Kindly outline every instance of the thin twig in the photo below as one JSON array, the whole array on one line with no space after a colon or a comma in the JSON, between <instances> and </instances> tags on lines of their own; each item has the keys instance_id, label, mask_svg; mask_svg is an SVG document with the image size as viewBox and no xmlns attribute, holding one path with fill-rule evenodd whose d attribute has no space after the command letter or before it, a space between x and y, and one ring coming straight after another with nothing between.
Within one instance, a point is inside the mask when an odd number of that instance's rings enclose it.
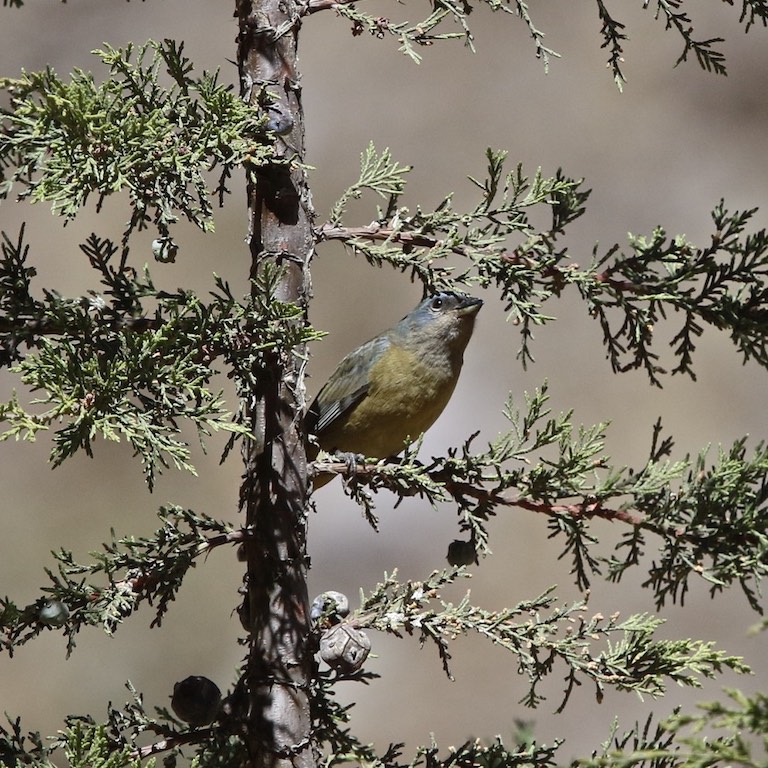
<instances>
[{"instance_id":1,"label":"thin twig","mask_svg":"<svg viewBox=\"0 0 768 768\"><path fill-rule=\"evenodd\" d=\"M11 333L27 336L55 335L72 333L72 327L58 319L44 319L4 316L0 316L0 333L6 334ZM125 330L135 332L140 332L148 330L156 330L164 325L164 321L155 317L139 316L141 317L103 317L103 327L115 330ZM94 315L95 323L102 324L97 320Z\"/></svg>"},{"instance_id":2,"label":"thin twig","mask_svg":"<svg viewBox=\"0 0 768 768\"><path fill-rule=\"evenodd\" d=\"M211 738L213 734L213 729L209 728L205 728L183 733L175 734L159 741L142 747L136 750L131 756L132 759L142 760L157 754L168 751L182 745L190 743L201 742Z\"/></svg>"},{"instance_id":3,"label":"thin twig","mask_svg":"<svg viewBox=\"0 0 768 768\"><path fill-rule=\"evenodd\" d=\"M324 10L332 9L341 5L350 4L356 0L309 0L304 6L301 15L309 15Z\"/></svg>"},{"instance_id":4,"label":"thin twig","mask_svg":"<svg viewBox=\"0 0 768 768\"><path fill-rule=\"evenodd\" d=\"M364 239L376 241L387 241L415 247L422 247L431 248L441 244L439 239L419 233L398 230L381 226L375 223L367 226L357 227L345 227L326 224L315 230L315 234L318 241L329 240L338 240L347 241L355 239ZM465 249L455 246L452 250L463 254Z\"/></svg>"},{"instance_id":5,"label":"thin twig","mask_svg":"<svg viewBox=\"0 0 768 768\"><path fill-rule=\"evenodd\" d=\"M642 526L646 522L644 517L626 510L620 510L604 507L599 501L568 504L554 504L533 501L506 493L500 493L467 483L444 478L443 473L439 470L428 474L431 480L442 485L453 498L470 497L480 502L492 504L497 506L516 507L546 515L566 514L576 519L582 518L586 519L597 518L613 521L619 521L634 526ZM344 462L315 462L315 470L316 474L327 473L339 474L343 477L363 477L372 475L382 466L378 464L358 464L352 469Z\"/></svg>"}]
</instances>

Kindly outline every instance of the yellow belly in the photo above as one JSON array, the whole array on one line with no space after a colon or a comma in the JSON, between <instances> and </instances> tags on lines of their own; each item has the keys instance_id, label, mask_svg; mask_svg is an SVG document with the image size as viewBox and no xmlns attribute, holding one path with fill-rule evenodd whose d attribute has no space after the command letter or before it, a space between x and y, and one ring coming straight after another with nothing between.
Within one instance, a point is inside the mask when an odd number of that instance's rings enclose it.
<instances>
[{"instance_id":1,"label":"yellow belly","mask_svg":"<svg viewBox=\"0 0 768 768\"><path fill-rule=\"evenodd\" d=\"M321 444L324 449L358 453L377 458L386 458L400 452L408 438L414 440L434 423L445 407L455 387L457 376L451 369L439 369L423 364L412 353L391 347L371 369L367 394L354 408L323 434Z\"/></svg>"}]
</instances>

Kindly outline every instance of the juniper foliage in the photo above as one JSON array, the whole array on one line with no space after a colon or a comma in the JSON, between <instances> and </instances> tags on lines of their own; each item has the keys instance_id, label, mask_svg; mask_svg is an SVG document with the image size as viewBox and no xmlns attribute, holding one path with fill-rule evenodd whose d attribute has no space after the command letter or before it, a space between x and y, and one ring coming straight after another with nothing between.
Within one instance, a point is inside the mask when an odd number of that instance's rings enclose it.
<instances>
[{"instance_id":1,"label":"juniper foliage","mask_svg":"<svg viewBox=\"0 0 768 768\"><path fill-rule=\"evenodd\" d=\"M214 430L230 434L225 459L240 442L254 438L242 404L274 372L274 360L306 362L300 349L323 335L306 322L305 308L280 298L288 269L273 265L252 270L250 296L241 299L215 274L208 296L157 288L150 269L136 267L131 238L143 228L157 232L153 272L179 256L172 229L182 219L206 232L213 230L214 200L224 202L232 173L243 172L255 184L304 167L302 158L285 151L284 125L275 120L274 94L264 87L247 103L214 73L196 74L180 43L169 40L96 51L104 77L78 70L65 80L49 69L0 80L8 99L0 133L0 197L48 203L66 221L95 198L98 210L109 195L124 193L131 215L118 241L93 233L79 248L93 273L94 287L82 296L64 297L53 287L41 285L25 230L2 234L0 265L0 364L20 387L0 408L1 440L36 440L49 433L54 467L81 451L92 457L102 441L126 440L142 465L148 490L166 467L195 473L186 431L190 426L202 444ZM361 462L354 468L322 455L313 471L344 474L347 489L375 528L375 492L384 489L455 509L458 537L448 552L449 567L402 582L394 571L361 592L359 604L343 615L323 610L304 639L314 653L331 627L385 633L431 646L449 677L454 640L473 633L506 651L527 685L522 702L532 708L543 702L542 681L556 673L563 679L562 711L576 686L589 683L599 701L610 688L661 697L671 683L694 687L724 671L749 672L746 663L703 640L659 638L660 619L649 614L605 617L589 609L587 588L597 576L618 582L630 569L648 568L644 583L659 607L684 600L693 580L705 579L713 596L738 586L755 612L763 613L768 452L763 442L749 448L747 439L693 456L675 456L674 441L655 424L646 463L634 468L613 466L605 450L606 425L577 426L569 413L552 415L545 384L524 399L510 398L503 408L507 429L482 447L476 435L426 464L417 460L419 442L395 462ZM696 341L707 325L727 333L741 358L766 368L768 234L751 226L756 210L729 211L722 200L712 213L713 231L709 244L698 246L661 228L593 252L591 262L581 266L568 251L567 234L589 204L583 180L507 166L507 152L488 149L483 172L467 180L477 195L474 207L458 211L450 193L433 209L402 205L409 168L372 144L361 155L361 172L312 232L315 248L336 240L377 268L391 267L431 290L469 287L497 291L520 334L522 364L532 363L535 328L554 321L553 303L571 291L599 325L613 371L643 370L656 387L672 372L695 377ZM84 564L64 549L55 552L38 597L30 602L9 595L0 600L0 651L9 654L47 632L61 633L66 655L75 650L78 633L96 627L111 635L136 614L148 612L152 629L160 627L192 567L254 539L254 533L199 511L168 504L159 511L160 527L149 537L118 533ZM212 725L192 728L162 707L146 708L141 694L128 684L130 699L122 708L108 706L104 718L70 713L57 737L50 741L12 717L0 729L0 762L50 767L64 757L73 768L121 768L162 757L167 768L184 758L203 768L248 762L250 657L239 670ZM560 766L560 742L541 743L519 722L512 743L474 740L446 749L433 742L404 759L401 743L378 751L353 734L350 709L336 700L339 682L370 683L377 677L366 669L314 663L310 689L311 740L315 765L359 764L387 768ZM618 722L591 757L569 761L571 766L717 764L764 765L756 747L768 728L765 696L729 691L724 700L622 730ZM449 595L491 552L491 518L513 509L544 515L584 598L568 603L553 589L500 610L483 609L469 592L456 600ZM418 61L422 47L454 37L474 46L469 20L472 3L441 0L421 22L395 21L366 13L362 3L311 1L297 6L289 27L260 31L256 38L276 45L303 17L331 7L359 33L396 37L403 52ZM643 3L684 42L678 64L693 56L706 71L726 74L720 39L698 40L684 0ZM596 0L603 44L615 82L622 88L625 29L602 0ZM546 46L525 2L483 4L521 19L546 67L557 54ZM598 550L594 520L612 520L626 529L611 554ZM381 202L370 224L350 223L349 203L370 192ZM768 8L762 0L743 0L739 22L746 31L768 22ZM240 402L227 405L216 378L224 373L236 380ZM674 343L663 361L655 329L675 321ZM650 566L644 556L651 545L658 547ZM4 0L3 7L22 7L22 0Z\"/></svg>"}]
</instances>

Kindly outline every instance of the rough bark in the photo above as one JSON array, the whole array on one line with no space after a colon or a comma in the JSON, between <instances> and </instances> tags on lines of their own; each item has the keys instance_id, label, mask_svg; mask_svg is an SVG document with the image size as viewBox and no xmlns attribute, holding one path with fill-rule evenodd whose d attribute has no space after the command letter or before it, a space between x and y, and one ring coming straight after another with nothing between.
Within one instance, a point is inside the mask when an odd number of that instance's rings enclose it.
<instances>
[{"instance_id":1,"label":"rough bark","mask_svg":"<svg viewBox=\"0 0 768 768\"><path fill-rule=\"evenodd\" d=\"M244 469L240 500L251 536L245 550L247 569L244 615L251 630L248 663L245 681L247 693L246 732L251 767L308 768L316 763L310 735L309 686L313 656L308 645L309 624L306 579L306 515L307 473L302 417L304 390L301 356L288 351L272 355L256 378L245 409L256 439L247 441L243 449ZM278 148L288 157L304 158L304 127L297 63L298 14L293 0L236 0L236 14L239 22L238 61L243 97L255 106L265 85L275 100L269 112L279 133ZM248 182L249 227L248 232L252 278L270 262L284 269L277 298L305 306L309 287L309 261L312 249L311 209L305 175L302 170L276 166L259 170Z\"/></svg>"}]
</instances>

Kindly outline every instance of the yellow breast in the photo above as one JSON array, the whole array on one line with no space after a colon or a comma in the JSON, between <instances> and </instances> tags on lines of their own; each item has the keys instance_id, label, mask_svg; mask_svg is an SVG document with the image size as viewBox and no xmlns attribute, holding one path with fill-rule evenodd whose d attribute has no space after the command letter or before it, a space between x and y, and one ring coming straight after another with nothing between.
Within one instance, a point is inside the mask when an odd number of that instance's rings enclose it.
<instances>
[{"instance_id":1,"label":"yellow breast","mask_svg":"<svg viewBox=\"0 0 768 768\"><path fill-rule=\"evenodd\" d=\"M354 452L377 458L386 458L401 452L407 438L415 439L435 422L449 400L456 384L458 373L450 368L437 367L424 364L413 352L392 345L370 369L368 393L349 413L323 435L322 444L325 449Z\"/></svg>"}]
</instances>

